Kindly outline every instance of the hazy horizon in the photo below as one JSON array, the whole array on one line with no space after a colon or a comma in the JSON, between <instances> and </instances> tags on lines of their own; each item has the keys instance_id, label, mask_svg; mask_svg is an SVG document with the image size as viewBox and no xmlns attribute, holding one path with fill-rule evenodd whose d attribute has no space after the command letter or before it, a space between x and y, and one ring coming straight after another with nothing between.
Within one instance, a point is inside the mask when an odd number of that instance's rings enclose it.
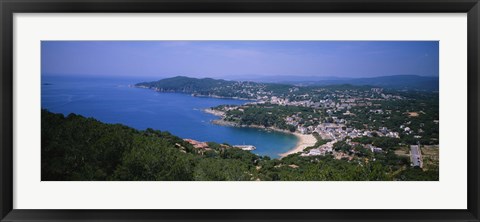
<instances>
[{"instance_id":1,"label":"hazy horizon","mask_svg":"<svg viewBox=\"0 0 480 222\"><path fill-rule=\"evenodd\" d=\"M438 77L439 67L439 52L438 41L42 41L41 48L42 75L73 76L77 75L103 77L115 76L126 77L165 78L177 76L184 76L200 78L208 77L213 78L233 79L270 77L275 76L290 77L349 78L365 78L382 76L405 75L412 75Z\"/></svg>"}]
</instances>

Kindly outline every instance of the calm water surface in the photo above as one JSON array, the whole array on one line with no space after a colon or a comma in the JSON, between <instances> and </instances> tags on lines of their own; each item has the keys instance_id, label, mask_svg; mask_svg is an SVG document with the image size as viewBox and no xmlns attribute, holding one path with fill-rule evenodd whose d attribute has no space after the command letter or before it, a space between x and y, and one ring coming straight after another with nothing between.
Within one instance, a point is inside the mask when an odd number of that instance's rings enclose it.
<instances>
[{"instance_id":1,"label":"calm water surface","mask_svg":"<svg viewBox=\"0 0 480 222\"><path fill-rule=\"evenodd\" d=\"M140 82L157 80L155 79L116 78L68 77L42 76L42 107L52 112L65 114L74 113L88 117L92 117L107 123L120 123L141 130L149 128L166 131L183 138L190 138L201 141L212 141L220 143L255 145L258 149L252 152L261 155L267 155L276 159L280 154L293 148L297 142L297 138L293 135L276 132L268 132L263 130L251 128L242 128L219 126L210 122L218 117L203 112L202 109L224 104L243 104L247 101L242 100L193 97L187 94L173 93L160 93L145 89L134 88L128 86Z\"/></svg>"}]
</instances>

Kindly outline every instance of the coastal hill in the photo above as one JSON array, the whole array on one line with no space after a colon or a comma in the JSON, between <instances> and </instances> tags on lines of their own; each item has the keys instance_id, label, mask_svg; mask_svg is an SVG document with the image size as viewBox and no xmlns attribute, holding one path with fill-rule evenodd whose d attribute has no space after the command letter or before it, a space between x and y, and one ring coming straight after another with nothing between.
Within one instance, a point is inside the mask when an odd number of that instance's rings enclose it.
<instances>
[{"instance_id":1,"label":"coastal hill","mask_svg":"<svg viewBox=\"0 0 480 222\"><path fill-rule=\"evenodd\" d=\"M186 92L201 91L205 90L210 89L224 85L230 85L234 82L224 80L220 80L209 78L203 78L201 79L185 77L186 76L178 76L176 77L168 78L157 81L151 82L145 82L136 84L136 86L153 87L160 89L163 91L181 91Z\"/></svg>"},{"instance_id":2,"label":"coastal hill","mask_svg":"<svg viewBox=\"0 0 480 222\"><path fill-rule=\"evenodd\" d=\"M211 96L235 98L242 98L253 99L254 97L245 91L244 88L250 88L261 89L266 86L263 84L251 82L244 82L221 80L209 78L204 78L200 79L181 76L168 78L152 82L144 82L134 85L137 87L153 89L162 92L172 92L191 93L196 95Z\"/></svg>"}]
</instances>

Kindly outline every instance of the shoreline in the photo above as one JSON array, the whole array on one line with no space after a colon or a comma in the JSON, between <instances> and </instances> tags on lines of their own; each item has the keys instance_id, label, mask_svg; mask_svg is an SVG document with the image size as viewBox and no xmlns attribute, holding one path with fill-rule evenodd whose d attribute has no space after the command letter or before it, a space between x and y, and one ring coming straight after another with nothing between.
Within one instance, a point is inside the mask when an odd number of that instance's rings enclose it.
<instances>
[{"instance_id":1,"label":"shoreline","mask_svg":"<svg viewBox=\"0 0 480 222\"><path fill-rule=\"evenodd\" d=\"M190 94L191 96L196 97L205 97L209 98L224 99L232 99L237 100L252 101L256 101L256 99L251 99L239 97L229 97L213 95L209 95L195 94L194 93Z\"/></svg>"},{"instance_id":2,"label":"shoreline","mask_svg":"<svg viewBox=\"0 0 480 222\"><path fill-rule=\"evenodd\" d=\"M295 132L291 134L294 134L298 139L298 141L295 147L292 149L284 153L279 154L279 155L281 158L280 159L294 153L302 152L305 148L312 146L313 146L316 144L317 140L312 134L301 134L297 132Z\"/></svg>"},{"instance_id":3,"label":"shoreline","mask_svg":"<svg viewBox=\"0 0 480 222\"><path fill-rule=\"evenodd\" d=\"M225 114L225 112L217 110L212 109L210 108L206 108L208 109L203 109L202 111L209 114L216 116L221 117L223 118Z\"/></svg>"},{"instance_id":4,"label":"shoreline","mask_svg":"<svg viewBox=\"0 0 480 222\"><path fill-rule=\"evenodd\" d=\"M294 153L302 152L305 148L316 145L317 139L311 134L303 134L296 132L292 132L273 127L266 127L258 125L240 125L236 123L232 122L224 121L223 118L225 114L224 112L211 109L204 109L203 111L210 114L220 117L220 119L212 120L212 123L217 125L233 127L241 127L256 128L266 130L270 130L284 133L293 135L297 137L298 141L294 147L286 152L282 153L279 153L280 159Z\"/></svg>"},{"instance_id":5,"label":"shoreline","mask_svg":"<svg viewBox=\"0 0 480 222\"><path fill-rule=\"evenodd\" d=\"M248 101L257 102L258 100L254 98L232 97L221 96L215 95L207 95L199 94L188 92L184 92L172 90L162 90L157 88L153 88L145 86L134 84L130 84L129 87L145 89L152 90L156 92L165 93L178 93L185 94L189 95L193 97L203 97L207 98L224 99L228 99L241 100Z\"/></svg>"}]
</instances>

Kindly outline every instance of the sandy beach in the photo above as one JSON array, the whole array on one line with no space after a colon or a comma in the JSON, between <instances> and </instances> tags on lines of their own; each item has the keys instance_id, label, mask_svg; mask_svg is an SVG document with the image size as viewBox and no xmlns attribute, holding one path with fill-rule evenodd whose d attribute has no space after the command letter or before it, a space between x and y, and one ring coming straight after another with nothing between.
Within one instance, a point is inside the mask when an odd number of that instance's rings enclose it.
<instances>
[{"instance_id":1,"label":"sandy beach","mask_svg":"<svg viewBox=\"0 0 480 222\"><path fill-rule=\"evenodd\" d=\"M299 140L297 144L293 149L288 151L288 152L280 154L281 157L284 157L294 153L297 153L302 151L306 148L314 145L317 141L315 137L311 134L301 134L296 132L294 133L293 133Z\"/></svg>"},{"instance_id":2,"label":"sandy beach","mask_svg":"<svg viewBox=\"0 0 480 222\"><path fill-rule=\"evenodd\" d=\"M317 140L312 134L303 134L296 132L293 133L287 130L284 130L273 127L267 127L256 125L241 126L235 123L231 122L225 121L222 119L216 119L218 120L213 120L212 123L219 125L234 127L247 127L254 128L267 129L276 131L295 135L298 139L298 141L295 147L287 152L279 154L282 158L291 154L300 152L304 150L306 148L312 146L316 144ZM225 113L221 111L209 109L205 109L204 111L211 114L218 116L223 117Z\"/></svg>"},{"instance_id":3,"label":"sandy beach","mask_svg":"<svg viewBox=\"0 0 480 222\"><path fill-rule=\"evenodd\" d=\"M224 117L225 113L226 112L221 111L208 108L207 109L203 109L204 112L207 113L217 116L222 117Z\"/></svg>"}]
</instances>

